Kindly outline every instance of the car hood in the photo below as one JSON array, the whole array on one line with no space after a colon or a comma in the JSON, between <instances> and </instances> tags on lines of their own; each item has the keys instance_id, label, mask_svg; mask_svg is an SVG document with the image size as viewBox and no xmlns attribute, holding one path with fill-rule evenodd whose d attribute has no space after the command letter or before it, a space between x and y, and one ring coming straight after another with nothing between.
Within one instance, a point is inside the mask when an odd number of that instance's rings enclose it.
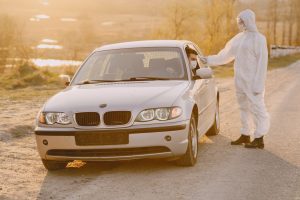
<instances>
[{"instance_id":1,"label":"car hood","mask_svg":"<svg viewBox=\"0 0 300 200\"><path fill-rule=\"evenodd\" d=\"M106 104L106 107L100 109L109 110L128 110L149 108L158 107L170 107L174 102L185 90L188 86L189 82L186 80L173 80L171 81L145 81L123 82L104 83L96 84L80 85L70 86L57 94L48 100L44 107L44 111L63 112L85 112L98 110L101 104Z\"/></svg>"}]
</instances>

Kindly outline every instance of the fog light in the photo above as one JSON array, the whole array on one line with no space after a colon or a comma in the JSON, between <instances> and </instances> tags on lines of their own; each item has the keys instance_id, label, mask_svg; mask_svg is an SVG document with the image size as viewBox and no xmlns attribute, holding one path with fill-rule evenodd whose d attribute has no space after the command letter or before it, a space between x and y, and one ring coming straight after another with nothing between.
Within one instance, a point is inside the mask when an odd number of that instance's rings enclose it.
<instances>
[{"instance_id":1,"label":"fog light","mask_svg":"<svg viewBox=\"0 0 300 200\"><path fill-rule=\"evenodd\" d=\"M167 135L166 137L165 135L165 140L167 141L171 141L171 136Z\"/></svg>"},{"instance_id":2,"label":"fog light","mask_svg":"<svg viewBox=\"0 0 300 200\"><path fill-rule=\"evenodd\" d=\"M48 145L48 141L47 140L43 140L43 144L46 145Z\"/></svg>"}]
</instances>

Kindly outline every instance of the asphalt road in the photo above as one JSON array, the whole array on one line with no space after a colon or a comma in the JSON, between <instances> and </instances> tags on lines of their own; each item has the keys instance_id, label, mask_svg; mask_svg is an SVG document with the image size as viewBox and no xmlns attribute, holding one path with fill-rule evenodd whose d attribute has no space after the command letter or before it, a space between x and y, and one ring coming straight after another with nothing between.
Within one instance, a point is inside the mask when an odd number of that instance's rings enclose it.
<instances>
[{"instance_id":1,"label":"asphalt road","mask_svg":"<svg viewBox=\"0 0 300 200\"><path fill-rule=\"evenodd\" d=\"M245 199L254 200L258 199L283 200L300 200L300 61L288 67L268 72L266 92L266 104L271 117L271 128L269 133L265 138L265 149L247 149L242 146L231 146L229 141L238 137L240 125L239 120L239 112L234 92L233 79L218 80L221 92L221 132L218 136L202 138L200 146L198 163L193 167L179 167L170 162L162 160L140 160L109 163L73 163L72 167L53 172L48 172L43 168L35 148L34 136L32 135L21 138L4 141L0 141L0 199L110 199L139 199L155 200L164 199L179 199L236 200Z\"/></svg>"}]
</instances>

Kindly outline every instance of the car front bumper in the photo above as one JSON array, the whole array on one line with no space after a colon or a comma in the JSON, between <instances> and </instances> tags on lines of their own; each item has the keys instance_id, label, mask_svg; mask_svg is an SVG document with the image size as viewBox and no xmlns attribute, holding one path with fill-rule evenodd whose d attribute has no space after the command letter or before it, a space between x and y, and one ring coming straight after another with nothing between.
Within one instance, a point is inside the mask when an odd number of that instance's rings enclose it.
<instances>
[{"instance_id":1,"label":"car front bumper","mask_svg":"<svg viewBox=\"0 0 300 200\"><path fill-rule=\"evenodd\" d=\"M177 157L184 154L187 148L188 142L189 120L184 121L173 123L159 124L143 125L135 125L127 128L109 129L87 129L87 130L71 128L56 128L38 127L35 129L37 148L42 159L51 160L64 160L69 161L73 160L94 161L103 161L126 160L145 158L154 158ZM76 144L75 138L75 134L83 131L87 132L90 131L96 132L100 134L104 131L112 134L120 131L129 133L129 140L128 144L108 145L88 145L80 146ZM169 141L165 138L169 136Z\"/></svg>"}]
</instances>

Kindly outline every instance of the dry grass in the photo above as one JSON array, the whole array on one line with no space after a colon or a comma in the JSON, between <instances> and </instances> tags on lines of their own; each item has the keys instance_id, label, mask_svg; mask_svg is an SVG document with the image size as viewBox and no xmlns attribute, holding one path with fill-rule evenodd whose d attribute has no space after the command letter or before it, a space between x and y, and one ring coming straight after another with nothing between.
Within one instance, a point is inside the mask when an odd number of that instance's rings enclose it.
<instances>
[{"instance_id":1,"label":"dry grass","mask_svg":"<svg viewBox=\"0 0 300 200\"><path fill-rule=\"evenodd\" d=\"M21 89L10 90L0 89L0 100L18 101L19 100L29 100L44 99L49 97L53 95L59 91L63 89L63 87L57 87L49 86L51 87L46 86L42 86L40 87L29 87Z\"/></svg>"},{"instance_id":2,"label":"dry grass","mask_svg":"<svg viewBox=\"0 0 300 200\"><path fill-rule=\"evenodd\" d=\"M300 52L299 54L295 54L282 57L274 58L270 59L269 62L269 66L268 66L270 70L274 69L287 66L297 61L298 60L300 60Z\"/></svg>"},{"instance_id":3,"label":"dry grass","mask_svg":"<svg viewBox=\"0 0 300 200\"><path fill-rule=\"evenodd\" d=\"M215 67L212 67L215 77L219 78L232 77L234 74L233 64L229 64L227 65Z\"/></svg>"},{"instance_id":4,"label":"dry grass","mask_svg":"<svg viewBox=\"0 0 300 200\"><path fill-rule=\"evenodd\" d=\"M8 131L11 135L14 138L18 138L27 136L32 134L34 129L34 127L33 126L25 125L19 125L17 126L16 126L12 128Z\"/></svg>"},{"instance_id":5,"label":"dry grass","mask_svg":"<svg viewBox=\"0 0 300 200\"><path fill-rule=\"evenodd\" d=\"M0 127L0 141L7 141L11 139L25 137L29 136L33 134L34 126L34 122L37 114L39 110L47 99L63 88L44 86L40 87L34 86L36 87L29 87L22 89L18 89L10 90L0 89L0 120L1 118Z\"/></svg>"}]
</instances>

